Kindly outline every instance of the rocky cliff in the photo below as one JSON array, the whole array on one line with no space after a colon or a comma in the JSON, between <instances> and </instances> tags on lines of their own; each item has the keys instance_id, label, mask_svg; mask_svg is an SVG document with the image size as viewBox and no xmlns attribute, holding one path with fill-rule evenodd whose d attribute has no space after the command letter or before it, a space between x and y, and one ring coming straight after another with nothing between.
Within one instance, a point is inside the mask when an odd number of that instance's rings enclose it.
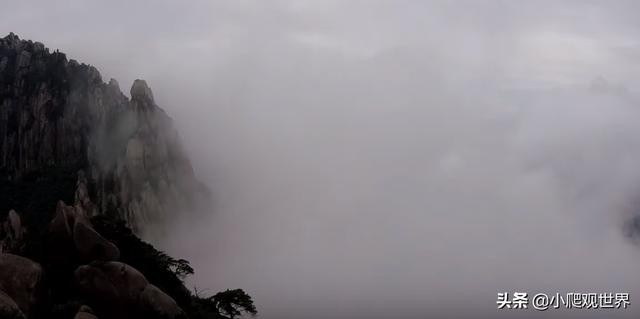
<instances>
[{"instance_id":1,"label":"rocky cliff","mask_svg":"<svg viewBox=\"0 0 640 319\"><path fill-rule=\"evenodd\" d=\"M88 187L79 192L90 192L96 207L85 207L89 215L108 214L125 220L130 227L139 232L151 224L160 223L174 211L189 210L189 206L206 196L206 189L196 180L190 163L183 150L171 120L155 103L152 92L144 80L135 80L130 91L130 99L123 95L115 79L105 83L94 67L67 59L64 53L50 51L42 43L20 40L14 33L0 40L0 179L4 184L19 185L53 172L69 175L81 171ZM24 210L27 215L39 213Z\"/></svg>"},{"instance_id":2,"label":"rocky cliff","mask_svg":"<svg viewBox=\"0 0 640 319\"><path fill-rule=\"evenodd\" d=\"M155 102L152 91L143 79L134 81L127 99L113 78L106 84L94 67L71 60L58 51L52 52L41 43L22 40L12 33L0 40L0 318L224 318L218 311L220 303L212 298L202 298L186 289L182 280L193 271L187 261L170 257L137 237L158 225L171 225L166 220L177 212L191 211L197 204L206 204L209 192L196 179L170 118Z\"/></svg>"}]
</instances>

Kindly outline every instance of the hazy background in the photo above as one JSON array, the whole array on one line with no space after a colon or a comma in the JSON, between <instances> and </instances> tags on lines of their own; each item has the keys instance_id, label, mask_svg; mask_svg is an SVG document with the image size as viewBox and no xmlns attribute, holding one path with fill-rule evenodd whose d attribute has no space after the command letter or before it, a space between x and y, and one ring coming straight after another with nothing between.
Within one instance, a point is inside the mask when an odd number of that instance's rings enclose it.
<instances>
[{"instance_id":1,"label":"hazy background","mask_svg":"<svg viewBox=\"0 0 640 319\"><path fill-rule=\"evenodd\" d=\"M197 273L190 283L209 293L229 288L242 287L255 298L261 318L469 318L638 317L640 285L640 250L623 236L620 225L638 210L640 199L640 18L640 3L633 1L382 1L293 0L173 1L20 1L3 1L0 13L0 34L16 32L20 37L39 41L100 69L105 80L114 76L126 92L135 78L147 79L158 102L175 120L200 178L212 188L216 200L207 220L191 220L176 211L174 236L159 243L163 249L192 261ZM496 311L496 295L500 292L631 292L632 308L626 311Z\"/></svg>"}]
</instances>

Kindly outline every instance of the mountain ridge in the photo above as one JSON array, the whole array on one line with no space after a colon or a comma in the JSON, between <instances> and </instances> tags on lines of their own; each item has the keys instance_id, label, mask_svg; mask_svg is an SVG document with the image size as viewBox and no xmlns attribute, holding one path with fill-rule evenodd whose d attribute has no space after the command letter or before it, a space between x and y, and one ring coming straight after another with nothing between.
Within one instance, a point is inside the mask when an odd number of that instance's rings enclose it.
<instances>
[{"instance_id":1,"label":"mountain ridge","mask_svg":"<svg viewBox=\"0 0 640 319\"><path fill-rule=\"evenodd\" d=\"M95 67L66 58L65 54L58 51L50 52L42 43L23 40L13 33L0 40L0 141L0 179L7 181L20 181L45 169L84 170L95 194L96 213L108 214L123 219L137 232L142 232L152 224L161 225L173 211L193 210L189 205L208 196L207 188L195 178L190 161L185 153L171 119L154 101L153 93L144 80L135 80L130 90L131 98L127 98L120 90L118 82L112 79L106 84Z\"/></svg>"},{"instance_id":2,"label":"mountain ridge","mask_svg":"<svg viewBox=\"0 0 640 319\"><path fill-rule=\"evenodd\" d=\"M152 91L144 80L135 80L130 90L130 99L122 93L116 80L105 83L95 67L68 58L57 50L52 52L41 43L24 40L12 33L0 40L0 318L132 319L137 318L232 318L242 311L256 314L251 298L239 289L225 291L209 297L200 296L185 287L183 279L194 272L188 261L168 256L140 238L152 238L170 230L172 220L177 213L208 210L209 190L196 179L192 166L170 117L155 102Z\"/></svg>"}]
</instances>

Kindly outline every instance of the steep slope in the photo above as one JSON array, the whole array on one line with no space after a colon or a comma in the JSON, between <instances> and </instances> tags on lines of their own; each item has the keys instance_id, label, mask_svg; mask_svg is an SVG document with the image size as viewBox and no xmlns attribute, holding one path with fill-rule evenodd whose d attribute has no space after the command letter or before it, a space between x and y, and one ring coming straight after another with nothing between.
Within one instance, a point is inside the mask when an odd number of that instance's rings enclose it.
<instances>
[{"instance_id":1,"label":"steep slope","mask_svg":"<svg viewBox=\"0 0 640 319\"><path fill-rule=\"evenodd\" d=\"M90 192L96 207L84 207L91 215L106 214L123 219L138 233L153 223L161 224L164 218L174 211L189 210L189 206L206 197L206 188L195 179L189 160L184 153L171 119L156 105L151 90L143 80L136 80L131 89L131 100L122 94L115 79L104 84L99 73L94 67L69 60L60 51L50 52L42 43L21 40L13 33L0 40L0 178L6 191L0 209L4 214L13 207L29 216L43 213L34 211L52 207L58 199L69 199L68 186L55 198L41 207L20 207L22 199L14 199L16 186L23 187L21 194L38 189L37 180L53 179L50 183L75 184L75 172L85 171L88 188L82 191Z\"/></svg>"},{"instance_id":2,"label":"steep slope","mask_svg":"<svg viewBox=\"0 0 640 319\"><path fill-rule=\"evenodd\" d=\"M170 257L139 238L141 234L172 226L166 221L177 212L192 211L197 204L207 206L208 191L196 178L169 116L155 103L152 92L144 80L136 80L131 87L129 99L121 92L115 79L105 84L94 67L69 60L60 51L51 52L41 43L21 40L13 33L0 40L0 318L99 318L103 319L150 318L225 318L220 310L225 300L242 300L248 312L255 313L250 297L240 290L233 290L208 298L195 295L184 286L183 279L194 272L187 261Z\"/></svg>"}]
</instances>

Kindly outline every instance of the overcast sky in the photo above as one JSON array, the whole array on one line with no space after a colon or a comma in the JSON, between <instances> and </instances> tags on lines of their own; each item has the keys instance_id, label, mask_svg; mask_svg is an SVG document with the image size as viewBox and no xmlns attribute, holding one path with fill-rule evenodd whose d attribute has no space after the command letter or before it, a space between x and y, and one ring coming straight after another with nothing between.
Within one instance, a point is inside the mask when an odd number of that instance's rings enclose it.
<instances>
[{"instance_id":1,"label":"overcast sky","mask_svg":"<svg viewBox=\"0 0 640 319\"><path fill-rule=\"evenodd\" d=\"M135 78L145 78L153 89L156 102L174 118L200 178L212 188L216 200L206 221L176 216L176 233L158 244L175 255L192 261L197 273L190 283L209 292L239 287L253 295L262 318L520 318L616 318L639 316L633 293L640 297L640 249L622 236L621 225L638 211L640 186L640 1L471 1L296 0L162 1L20 1L4 1L0 15L0 32L43 42L99 69L105 80L115 77L126 92ZM497 292L631 292L632 308L627 311L496 311Z\"/></svg>"}]
</instances>

